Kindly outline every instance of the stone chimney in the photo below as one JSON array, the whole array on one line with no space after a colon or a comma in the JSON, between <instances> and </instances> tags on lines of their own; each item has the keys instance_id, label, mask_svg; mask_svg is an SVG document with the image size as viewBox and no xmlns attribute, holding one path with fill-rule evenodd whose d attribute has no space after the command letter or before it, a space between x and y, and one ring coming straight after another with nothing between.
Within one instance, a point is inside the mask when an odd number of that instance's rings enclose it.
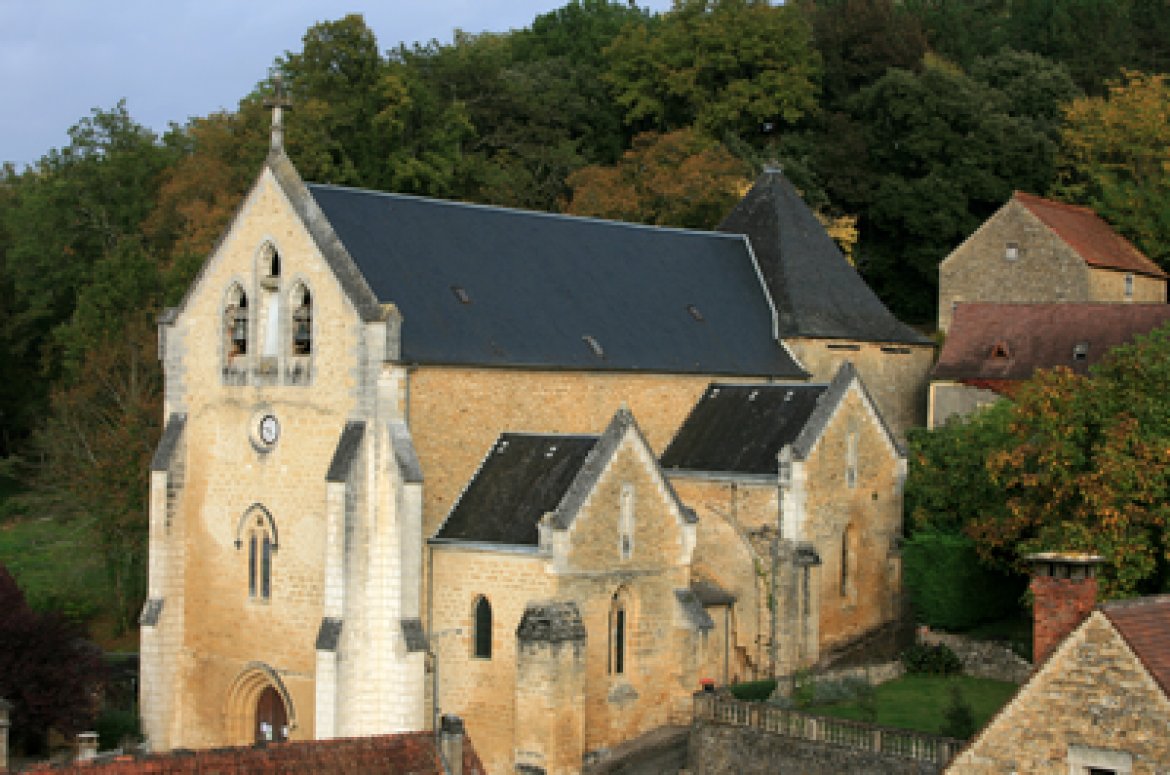
<instances>
[{"instance_id":1,"label":"stone chimney","mask_svg":"<svg viewBox=\"0 0 1170 775\"><path fill-rule=\"evenodd\" d=\"M9 733L11 704L2 698L0 698L0 773L7 772L8 766L8 741Z\"/></svg>"},{"instance_id":2,"label":"stone chimney","mask_svg":"<svg viewBox=\"0 0 1170 775\"><path fill-rule=\"evenodd\" d=\"M463 775L463 748L464 724L458 716L444 714L441 719L440 746L441 754L450 775Z\"/></svg>"},{"instance_id":3,"label":"stone chimney","mask_svg":"<svg viewBox=\"0 0 1170 775\"><path fill-rule=\"evenodd\" d=\"M89 731L78 734L77 739L78 749L77 760L82 762L91 760L97 757L99 745L98 732Z\"/></svg>"},{"instance_id":4,"label":"stone chimney","mask_svg":"<svg viewBox=\"0 0 1170 775\"><path fill-rule=\"evenodd\" d=\"M1095 568L1104 561L1102 557L1086 553L1053 553L1030 554L1026 559L1032 564L1033 572L1030 587L1033 597L1033 664L1038 666L1050 655L1053 649L1086 618L1096 605L1098 588Z\"/></svg>"}]
</instances>

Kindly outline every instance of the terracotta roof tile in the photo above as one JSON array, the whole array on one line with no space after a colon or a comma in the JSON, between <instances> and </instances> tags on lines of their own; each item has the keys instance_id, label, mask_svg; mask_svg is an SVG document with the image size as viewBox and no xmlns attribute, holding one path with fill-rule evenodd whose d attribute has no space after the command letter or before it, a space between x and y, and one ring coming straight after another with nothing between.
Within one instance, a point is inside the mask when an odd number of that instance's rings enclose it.
<instances>
[{"instance_id":1,"label":"terracotta roof tile","mask_svg":"<svg viewBox=\"0 0 1170 775\"><path fill-rule=\"evenodd\" d=\"M1005 393L1009 382L1029 379L1036 370L1064 366L1083 374L1110 350L1170 322L1170 304L1046 303L1042 304L960 303L956 308L950 330L932 374L932 379L957 381Z\"/></svg>"},{"instance_id":2,"label":"terracotta roof tile","mask_svg":"<svg viewBox=\"0 0 1170 775\"><path fill-rule=\"evenodd\" d=\"M1160 595L1103 604L1099 607L1142 662L1166 695L1170 697L1170 595Z\"/></svg>"},{"instance_id":3,"label":"terracotta roof tile","mask_svg":"<svg viewBox=\"0 0 1170 775\"><path fill-rule=\"evenodd\" d=\"M428 731L360 738L347 738L189 751L180 751L136 757L124 756L56 767L37 767L34 771L83 775L145 775L152 773L215 775L259 775L263 773L359 773L373 775L441 775L443 768L438 755L433 734ZM485 771L469 739L464 737L464 773L482 775Z\"/></svg>"},{"instance_id":4,"label":"terracotta roof tile","mask_svg":"<svg viewBox=\"0 0 1170 775\"><path fill-rule=\"evenodd\" d=\"M1119 234L1094 212L1087 208L1054 201L1023 192L1015 192L1014 198L1029 210L1081 256L1091 266L1127 271L1162 278L1168 276L1155 263Z\"/></svg>"}]
</instances>

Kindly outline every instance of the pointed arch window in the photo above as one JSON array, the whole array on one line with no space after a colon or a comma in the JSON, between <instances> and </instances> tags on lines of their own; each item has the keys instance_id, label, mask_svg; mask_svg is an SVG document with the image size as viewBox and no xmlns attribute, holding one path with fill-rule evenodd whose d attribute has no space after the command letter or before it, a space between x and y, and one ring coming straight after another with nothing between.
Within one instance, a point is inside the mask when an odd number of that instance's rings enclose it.
<instances>
[{"instance_id":1,"label":"pointed arch window","mask_svg":"<svg viewBox=\"0 0 1170 775\"><path fill-rule=\"evenodd\" d=\"M847 437L846 466L845 476L847 488L855 488L857 484L858 474L858 434L856 430L850 430Z\"/></svg>"},{"instance_id":2,"label":"pointed arch window","mask_svg":"<svg viewBox=\"0 0 1170 775\"><path fill-rule=\"evenodd\" d=\"M840 563L839 595L846 596L849 591L851 568L851 543L853 530L851 526L846 526L842 533Z\"/></svg>"},{"instance_id":3,"label":"pointed arch window","mask_svg":"<svg viewBox=\"0 0 1170 775\"><path fill-rule=\"evenodd\" d=\"M246 355L248 351L248 301L247 296L241 287L236 283L229 292L224 317L226 348L229 358L239 356Z\"/></svg>"},{"instance_id":4,"label":"pointed arch window","mask_svg":"<svg viewBox=\"0 0 1170 775\"><path fill-rule=\"evenodd\" d=\"M304 284L298 284L294 290L292 297L292 355L305 356L312 353L312 298L310 290Z\"/></svg>"},{"instance_id":5,"label":"pointed arch window","mask_svg":"<svg viewBox=\"0 0 1170 775\"><path fill-rule=\"evenodd\" d=\"M490 604L486 597L480 595L476 601L474 609L474 657L484 659L490 659L492 655L492 612Z\"/></svg>"},{"instance_id":6,"label":"pointed arch window","mask_svg":"<svg viewBox=\"0 0 1170 775\"><path fill-rule=\"evenodd\" d=\"M268 601L271 597L272 587L273 557L278 547L276 525L270 513L261 504L254 504L242 517L237 528L236 549L247 549L247 581L249 598L253 600Z\"/></svg>"}]
</instances>

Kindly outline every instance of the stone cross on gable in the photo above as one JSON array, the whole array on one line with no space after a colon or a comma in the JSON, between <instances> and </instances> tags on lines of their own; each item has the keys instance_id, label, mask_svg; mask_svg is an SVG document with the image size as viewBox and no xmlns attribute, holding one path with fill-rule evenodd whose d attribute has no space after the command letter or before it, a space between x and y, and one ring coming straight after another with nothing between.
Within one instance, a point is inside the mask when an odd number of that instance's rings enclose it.
<instances>
[{"instance_id":1,"label":"stone cross on gable","mask_svg":"<svg viewBox=\"0 0 1170 775\"><path fill-rule=\"evenodd\" d=\"M272 117L270 151L283 151L283 108L292 108L292 100L285 93L281 76L278 72L274 77L274 95L264 100L264 106L273 109Z\"/></svg>"}]
</instances>

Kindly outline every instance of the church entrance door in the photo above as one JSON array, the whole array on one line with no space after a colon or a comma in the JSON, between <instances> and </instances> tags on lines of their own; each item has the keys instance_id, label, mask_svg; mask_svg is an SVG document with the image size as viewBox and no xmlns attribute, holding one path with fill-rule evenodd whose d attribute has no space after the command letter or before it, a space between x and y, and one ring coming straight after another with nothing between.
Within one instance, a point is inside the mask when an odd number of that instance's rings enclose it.
<instances>
[{"instance_id":1,"label":"church entrance door","mask_svg":"<svg viewBox=\"0 0 1170 775\"><path fill-rule=\"evenodd\" d=\"M257 703L255 717L255 742L283 742L288 740L288 721L286 708L278 692L272 686L268 686L260 693Z\"/></svg>"}]
</instances>

